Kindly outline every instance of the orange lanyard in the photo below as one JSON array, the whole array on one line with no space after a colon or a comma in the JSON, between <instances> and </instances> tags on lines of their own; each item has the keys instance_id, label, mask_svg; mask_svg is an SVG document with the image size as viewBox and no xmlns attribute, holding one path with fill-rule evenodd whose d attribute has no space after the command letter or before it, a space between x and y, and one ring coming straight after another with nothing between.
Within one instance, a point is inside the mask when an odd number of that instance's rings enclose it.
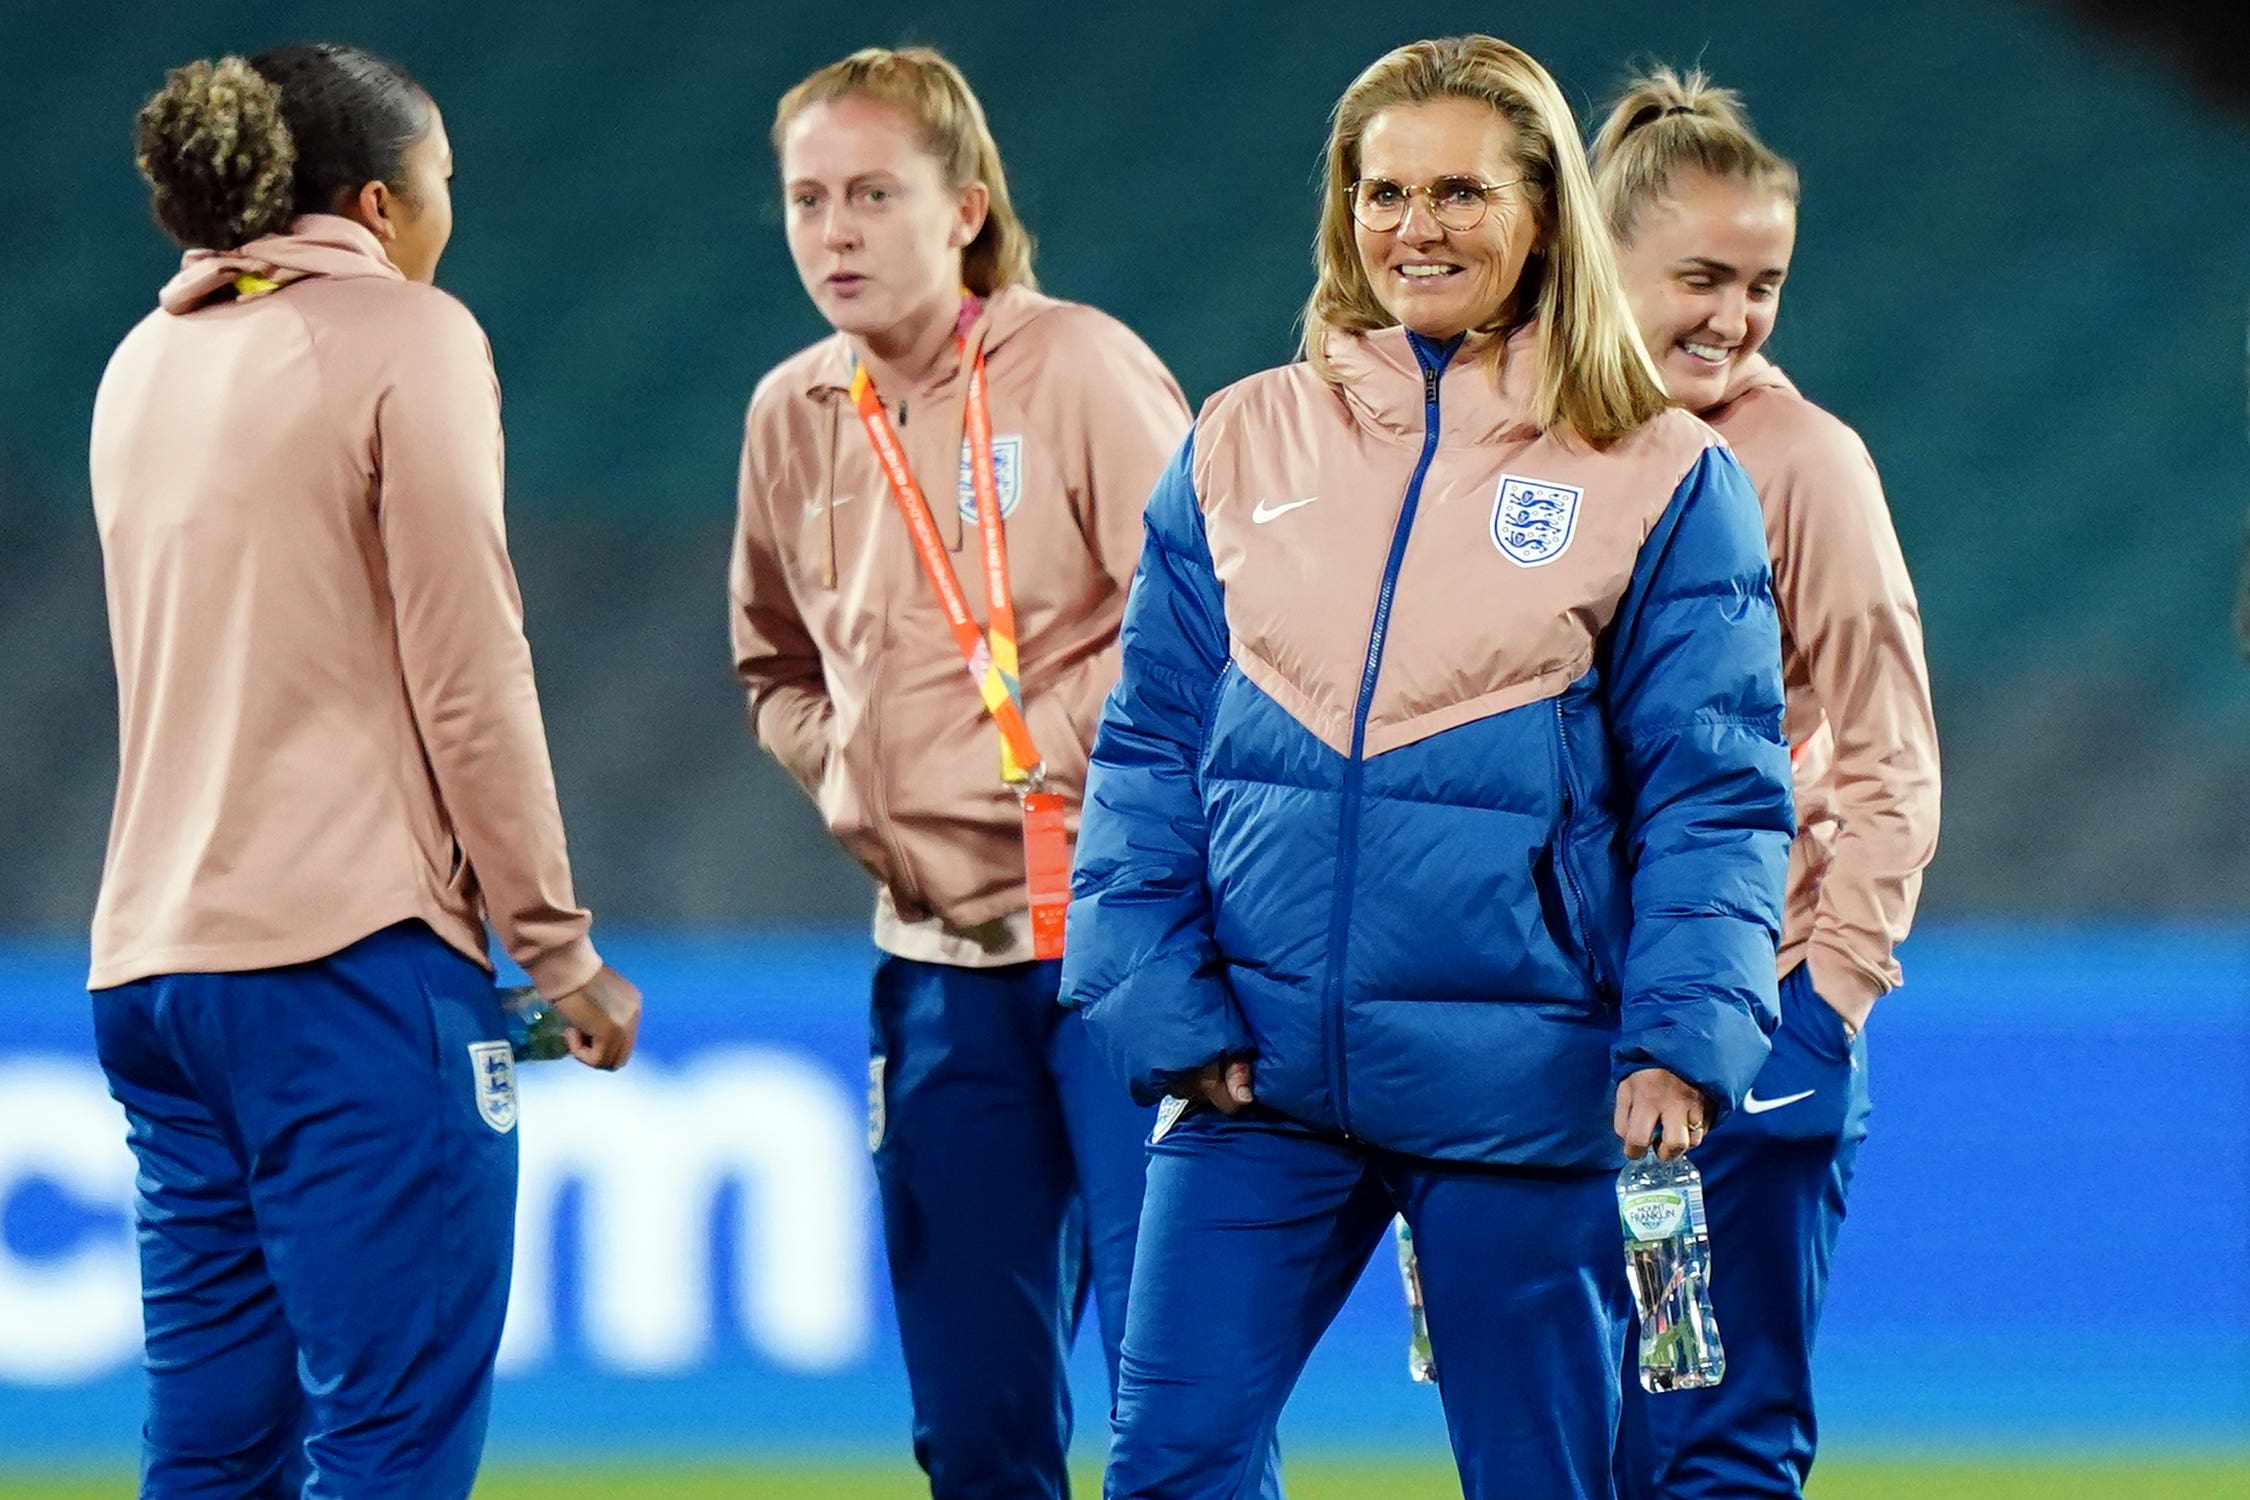
<instances>
[{"instance_id":1,"label":"orange lanyard","mask_svg":"<svg viewBox=\"0 0 2250 1500\"><path fill-rule=\"evenodd\" d=\"M1034 955L1040 960L1060 959L1070 890L1070 856L1063 798L1046 787L1044 770L1023 712L1016 620L1009 581L1004 521L997 491L984 355L981 345L971 354L964 334L960 346L970 365L964 417L964 443L969 455L990 625L980 631L947 555L934 518L864 365L855 360L849 393L974 683L1001 736L1002 780L1017 791L1024 815L1024 846Z\"/></svg>"},{"instance_id":2,"label":"orange lanyard","mask_svg":"<svg viewBox=\"0 0 2250 1500\"><path fill-rule=\"evenodd\" d=\"M984 355L980 346L971 358L964 418L964 443L969 452L990 626L980 631L948 557L929 505L909 465L865 366L855 361L849 392L913 541L923 569L935 590L975 688L995 721L1002 740L1004 781L1038 790L1043 783L1043 768L1023 713L1015 615L1009 581L1005 531L996 482Z\"/></svg>"}]
</instances>

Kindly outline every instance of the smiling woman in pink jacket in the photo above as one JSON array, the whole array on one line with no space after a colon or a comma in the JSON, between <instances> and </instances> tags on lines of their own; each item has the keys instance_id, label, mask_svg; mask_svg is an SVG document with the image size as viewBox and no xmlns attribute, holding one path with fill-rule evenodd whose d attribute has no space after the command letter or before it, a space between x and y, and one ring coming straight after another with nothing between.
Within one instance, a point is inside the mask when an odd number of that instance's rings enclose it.
<instances>
[{"instance_id":1,"label":"smiling woman in pink jacket","mask_svg":"<svg viewBox=\"0 0 2250 1500\"><path fill-rule=\"evenodd\" d=\"M136 1151L149 1388L141 1495L150 1499L243 1495L460 1500L474 1481L507 1294L516 1179L513 1063L486 956L486 922L568 1020L580 1060L611 1069L633 1050L640 998L596 953L573 888L514 579L503 540L500 402L484 337L466 308L429 284L451 232L451 150L437 106L402 69L353 47L298 46L177 69L141 112L134 141L158 223L187 250L180 271L111 358L95 403L90 460L119 690L122 765L93 937L91 983L100 1056Z\"/></svg>"},{"instance_id":2,"label":"smiling woman in pink jacket","mask_svg":"<svg viewBox=\"0 0 2250 1500\"><path fill-rule=\"evenodd\" d=\"M1116 638L1149 490L1187 425L1186 402L1160 361L1121 323L1090 307L1043 296L983 110L958 70L933 51L868 49L815 72L780 100L774 128L789 249L808 296L833 332L768 373L747 412L732 583L733 648L757 737L814 800L832 833L875 881L870 1133L914 1415L915 1450L935 1497L1062 1497L1071 1418L1062 1360L1088 1294L1096 1302L1113 1374L1138 1219L1149 1117L1113 1087L1077 1019L1056 1006L1067 847L1094 725L1119 668Z\"/></svg>"},{"instance_id":3,"label":"smiling woman in pink jacket","mask_svg":"<svg viewBox=\"0 0 2250 1500\"><path fill-rule=\"evenodd\" d=\"M1779 614L1799 832L1792 848L1781 947L1782 1027L1740 1115L1720 1126L1700 1152L1715 1248L1713 1298L1723 1315L1729 1371L1719 1387L1648 1399L1628 1381L1621 1493L1628 1500L1795 1500L1812 1463L1815 1441L1810 1362L1814 1332L1869 1107L1864 1027L1877 998L1901 979L1893 951L1906 934L1939 827L1938 749L1916 600L1875 468L1856 432L1804 396L1760 351L1776 324L1796 232L1798 174L1755 136L1734 94L1660 68L1627 88L1596 139L1597 178L1638 325L1673 398L1725 436L1759 492Z\"/></svg>"}]
</instances>

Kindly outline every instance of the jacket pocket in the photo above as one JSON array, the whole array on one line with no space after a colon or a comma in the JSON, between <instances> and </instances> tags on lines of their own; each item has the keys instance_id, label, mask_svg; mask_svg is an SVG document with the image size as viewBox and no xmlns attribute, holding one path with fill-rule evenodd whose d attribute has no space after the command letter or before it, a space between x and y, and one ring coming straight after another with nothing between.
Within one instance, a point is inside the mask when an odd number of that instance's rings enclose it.
<instances>
[{"instance_id":1,"label":"jacket pocket","mask_svg":"<svg viewBox=\"0 0 2250 1500\"><path fill-rule=\"evenodd\" d=\"M1867 1105L1864 1067L1851 1044L1844 1041L1841 1021L1816 993L1802 965L1781 979L1782 1022L1772 1039L1772 1050L1743 1102L1739 1120L1731 1116L1721 1130L1751 1132L1776 1140L1833 1140L1862 1126Z\"/></svg>"},{"instance_id":2,"label":"jacket pocket","mask_svg":"<svg viewBox=\"0 0 2250 1500\"><path fill-rule=\"evenodd\" d=\"M1025 701L1026 721L1052 787L1065 795L1073 805L1081 803L1094 725L1098 720L1102 698L1096 697L1089 712L1085 699L1093 690L1092 677L1098 656L1079 663L1044 692L1028 695Z\"/></svg>"},{"instance_id":3,"label":"jacket pocket","mask_svg":"<svg viewBox=\"0 0 2250 1500\"><path fill-rule=\"evenodd\" d=\"M1856 1040L1846 1031L1842 1017L1817 993L1808 963L1800 963L1785 980L1782 987L1783 1029L1799 1036L1808 1048L1839 1064L1847 1064L1851 1059Z\"/></svg>"},{"instance_id":4,"label":"jacket pocket","mask_svg":"<svg viewBox=\"0 0 2250 1500\"><path fill-rule=\"evenodd\" d=\"M862 720L853 736L833 738L823 763L815 800L825 826L845 852L877 881L887 886L894 880L884 840L877 828L867 787L868 771L861 767L865 752L855 752L853 740L864 740L869 728Z\"/></svg>"},{"instance_id":5,"label":"jacket pocket","mask_svg":"<svg viewBox=\"0 0 2250 1500\"><path fill-rule=\"evenodd\" d=\"M1199 787L1207 777L1217 748L1217 737L1213 732L1222 698L1239 670L1230 656L1206 697L1197 727L1198 741L1195 763L1196 778Z\"/></svg>"},{"instance_id":6,"label":"jacket pocket","mask_svg":"<svg viewBox=\"0 0 2250 1500\"><path fill-rule=\"evenodd\" d=\"M1583 911L1580 903L1574 898L1569 877L1563 871L1559 837L1543 845L1532 860L1531 877L1544 929L1552 942L1582 980L1589 998L1598 998L1602 993L1592 956L1583 942Z\"/></svg>"},{"instance_id":7,"label":"jacket pocket","mask_svg":"<svg viewBox=\"0 0 2250 1500\"><path fill-rule=\"evenodd\" d=\"M1558 805L1556 830L1545 851L1551 860L1567 941L1566 952L1572 953L1587 980L1591 996L1605 1001L1614 994L1595 947L1592 909L1587 884L1576 863L1574 845L1582 798L1578 788L1564 698L1559 696L1551 701L1552 744Z\"/></svg>"}]
</instances>

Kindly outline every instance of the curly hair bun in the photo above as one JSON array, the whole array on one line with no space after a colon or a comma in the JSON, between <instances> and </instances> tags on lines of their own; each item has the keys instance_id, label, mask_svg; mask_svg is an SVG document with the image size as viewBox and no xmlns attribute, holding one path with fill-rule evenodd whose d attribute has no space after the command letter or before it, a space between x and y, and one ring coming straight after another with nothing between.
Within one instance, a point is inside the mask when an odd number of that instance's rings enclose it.
<instances>
[{"instance_id":1,"label":"curly hair bun","mask_svg":"<svg viewBox=\"0 0 2250 1500\"><path fill-rule=\"evenodd\" d=\"M134 131L135 163L152 188L152 212L157 223L184 247L228 250L285 227L294 214L292 186L297 147L282 114L280 90L240 57L228 56L215 63L200 60L169 72L164 86L139 110Z\"/></svg>"}]
</instances>

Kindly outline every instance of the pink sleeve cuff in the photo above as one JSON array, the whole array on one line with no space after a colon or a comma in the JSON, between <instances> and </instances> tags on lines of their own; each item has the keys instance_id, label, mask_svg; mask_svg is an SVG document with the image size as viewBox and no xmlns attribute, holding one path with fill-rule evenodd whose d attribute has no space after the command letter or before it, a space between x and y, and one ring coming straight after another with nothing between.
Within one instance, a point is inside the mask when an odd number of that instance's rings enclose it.
<instances>
[{"instance_id":1,"label":"pink sleeve cuff","mask_svg":"<svg viewBox=\"0 0 2250 1500\"><path fill-rule=\"evenodd\" d=\"M1863 1028L1876 1002L1889 987L1847 959L1814 945L1808 951L1806 960L1815 992L1840 1015L1855 1032Z\"/></svg>"},{"instance_id":2,"label":"pink sleeve cuff","mask_svg":"<svg viewBox=\"0 0 2250 1500\"><path fill-rule=\"evenodd\" d=\"M546 952L524 963L526 971L541 995L551 1001L572 993L588 984L603 967L603 961L588 936L583 935L563 946Z\"/></svg>"}]
</instances>

